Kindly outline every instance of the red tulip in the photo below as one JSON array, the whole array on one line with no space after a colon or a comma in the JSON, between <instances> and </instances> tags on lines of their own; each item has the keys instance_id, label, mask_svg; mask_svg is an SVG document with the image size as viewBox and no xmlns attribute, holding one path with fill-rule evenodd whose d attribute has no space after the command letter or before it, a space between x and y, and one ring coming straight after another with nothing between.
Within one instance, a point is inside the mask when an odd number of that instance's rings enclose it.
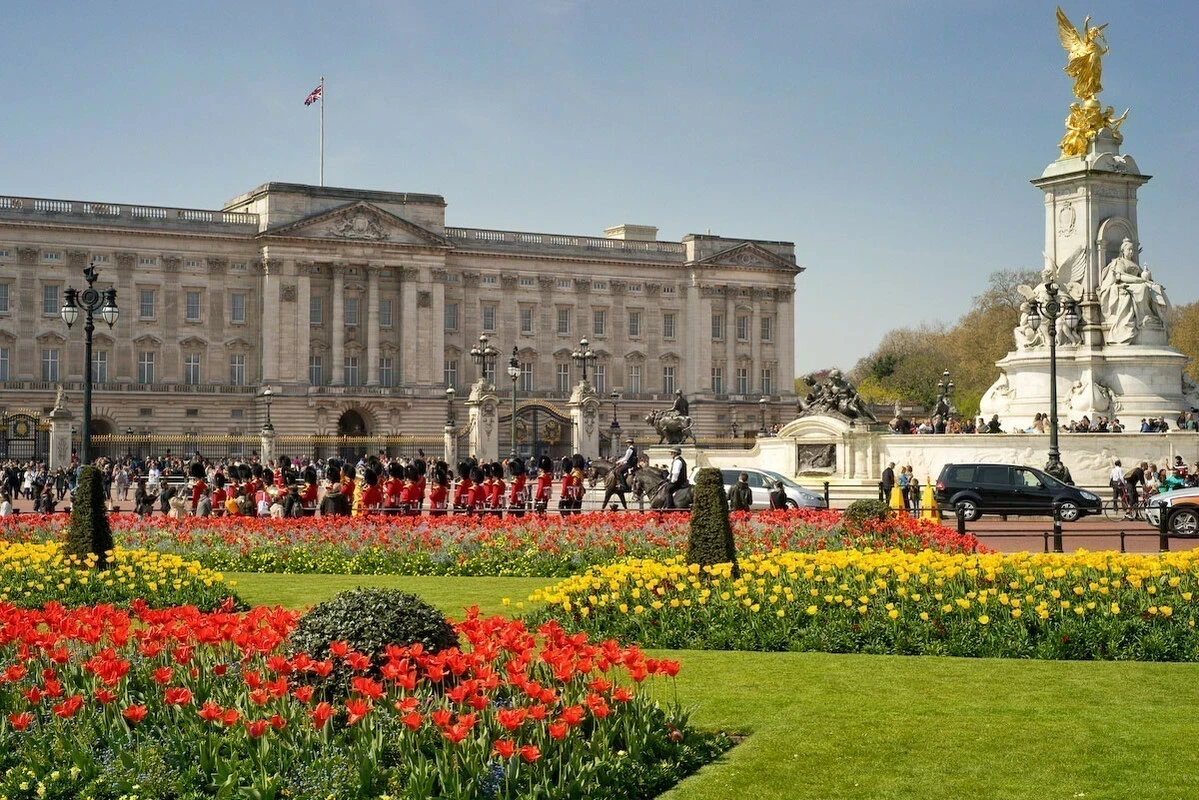
<instances>
[{"instance_id":1,"label":"red tulip","mask_svg":"<svg viewBox=\"0 0 1199 800\"><path fill-rule=\"evenodd\" d=\"M184 687L170 687L165 690L164 695L164 702L168 705L180 706L189 705L192 699L192 694L190 690Z\"/></svg>"},{"instance_id":2,"label":"red tulip","mask_svg":"<svg viewBox=\"0 0 1199 800\"><path fill-rule=\"evenodd\" d=\"M164 666L154 671L152 677L153 681L161 685L169 684L173 676L173 671L170 667Z\"/></svg>"},{"instance_id":3,"label":"red tulip","mask_svg":"<svg viewBox=\"0 0 1199 800\"><path fill-rule=\"evenodd\" d=\"M25 731L34 720L34 715L30 712L26 711L18 714L14 713L9 714L7 718L13 729L17 731Z\"/></svg>"},{"instance_id":4,"label":"red tulip","mask_svg":"<svg viewBox=\"0 0 1199 800\"><path fill-rule=\"evenodd\" d=\"M345 705L347 712L347 724L352 725L364 718L371 710L373 707L369 701L359 698L352 698L346 701Z\"/></svg>"},{"instance_id":5,"label":"red tulip","mask_svg":"<svg viewBox=\"0 0 1199 800\"><path fill-rule=\"evenodd\" d=\"M520 748L520 754L522 759L530 764L538 760L541 755L540 749L534 745L525 745Z\"/></svg>"},{"instance_id":6,"label":"red tulip","mask_svg":"<svg viewBox=\"0 0 1199 800\"><path fill-rule=\"evenodd\" d=\"M550 737L556 740L561 740L566 736L569 730L569 726L564 722L553 722L548 725L548 730Z\"/></svg>"},{"instance_id":7,"label":"red tulip","mask_svg":"<svg viewBox=\"0 0 1199 800\"><path fill-rule=\"evenodd\" d=\"M251 739L256 739L262 736L266 731L268 727L268 720L246 720L246 730Z\"/></svg>"},{"instance_id":8,"label":"red tulip","mask_svg":"<svg viewBox=\"0 0 1199 800\"><path fill-rule=\"evenodd\" d=\"M314 727L318 730L323 729L329 720L336 713L328 702L319 702L310 714Z\"/></svg>"},{"instance_id":9,"label":"red tulip","mask_svg":"<svg viewBox=\"0 0 1199 800\"><path fill-rule=\"evenodd\" d=\"M503 759L509 759L515 754L516 750L515 743L510 740L498 740L494 743L493 752Z\"/></svg>"},{"instance_id":10,"label":"red tulip","mask_svg":"<svg viewBox=\"0 0 1199 800\"><path fill-rule=\"evenodd\" d=\"M217 721L221 718L223 711L220 706L211 700L205 702L197 712L199 717L206 722L213 722Z\"/></svg>"},{"instance_id":11,"label":"red tulip","mask_svg":"<svg viewBox=\"0 0 1199 800\"><path fill-rule=\"evenodd\" d=\"M131 705L122 710L122 715L126 720L135 725L141 723L147 714L147 709L145 705Z\"/></svg>"}]
</instances>

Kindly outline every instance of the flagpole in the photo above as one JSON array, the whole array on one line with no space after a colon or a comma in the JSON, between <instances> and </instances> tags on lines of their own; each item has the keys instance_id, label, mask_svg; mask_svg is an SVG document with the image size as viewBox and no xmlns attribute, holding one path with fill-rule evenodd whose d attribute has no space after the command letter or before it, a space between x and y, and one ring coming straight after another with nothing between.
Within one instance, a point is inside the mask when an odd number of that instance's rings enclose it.
<instances>
[{"instance_id":1,"label":"flagpole","mask_svg":"<svg viewBox=\"0 0 1199 800\"><path fill-rule=\"evenodd\" d=\"M324 86L324 77L321 75L320 84L320 101L321 105L320 112L320 187L324 186L324 107L325 101L323 88Z\"/></svg>"}]
</instances>

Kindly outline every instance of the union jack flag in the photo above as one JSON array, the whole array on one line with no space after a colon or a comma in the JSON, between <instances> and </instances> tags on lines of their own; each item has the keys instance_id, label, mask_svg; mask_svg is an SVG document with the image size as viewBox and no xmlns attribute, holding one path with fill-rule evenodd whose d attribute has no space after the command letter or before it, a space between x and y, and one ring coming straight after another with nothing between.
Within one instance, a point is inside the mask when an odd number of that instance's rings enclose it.
<instances>
[{"instance_id":1,"label":"union jack flag","mask_svg":"<svg viewBox=\"0 0 1199 800\"><path fill-rule=\"evenodd\" d=\"M319 85L306 97L304 103L305 107L311 105L320 99L321 99L323 86Z\"/></svg>"}]
</instances>

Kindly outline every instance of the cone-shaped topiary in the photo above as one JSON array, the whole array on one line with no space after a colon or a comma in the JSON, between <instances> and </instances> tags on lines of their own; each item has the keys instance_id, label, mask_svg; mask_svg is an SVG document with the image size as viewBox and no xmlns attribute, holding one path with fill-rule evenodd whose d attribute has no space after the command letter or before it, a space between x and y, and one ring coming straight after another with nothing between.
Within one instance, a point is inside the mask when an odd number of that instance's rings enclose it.
<instances>
[{"instance_id":1,"label":"cone-shaped topiary","mask_svg":"<svg viewBox=\"0 0 1199 800\"><path fill-rule=\"evenodd\" d=\"M105 505L102 471L94 466L88 465L81 468L76 490L72 499L71 517L67 535L66 554L86 559L90 553L96 555L98 568L104 569L107 565L106 553L113 549L113 539Z\"/></svg>"},{"instance_id":2,"label":"cone-shaped topiary","mask_svg":"<svg viewBox=\"0 0 1199 800\"><path fill-rule=\"evenodd\" d=\"M734 574L738 574L734 541L729 516L728 502L720 469L704 468L697 472L694 486L687 557L687 562L705 566L723 563L732 563Z\"/></svg>"}]
</instances>

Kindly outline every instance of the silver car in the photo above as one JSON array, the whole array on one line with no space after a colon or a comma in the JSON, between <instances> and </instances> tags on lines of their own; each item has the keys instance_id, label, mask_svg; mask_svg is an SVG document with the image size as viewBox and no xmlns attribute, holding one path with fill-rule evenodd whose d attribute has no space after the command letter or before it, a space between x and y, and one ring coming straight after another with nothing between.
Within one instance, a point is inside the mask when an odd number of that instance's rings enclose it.
<instances>
[{"instance_id":1,"label":"silver car","mask_svg":"<svg viewBox=\"0 0 1199 800\"><path fill-rule=\"evenodd\" d=\"M730 490L737 481L741 473L747 474L752 496L752 510L770 509L769 494L776 480L782 482L788 508L801 508L826 509L827 505L822 495L802 487L791 479L777 472L756 468L723 468L721 472L726 491Z\"/></svg>"}]
</instances>

